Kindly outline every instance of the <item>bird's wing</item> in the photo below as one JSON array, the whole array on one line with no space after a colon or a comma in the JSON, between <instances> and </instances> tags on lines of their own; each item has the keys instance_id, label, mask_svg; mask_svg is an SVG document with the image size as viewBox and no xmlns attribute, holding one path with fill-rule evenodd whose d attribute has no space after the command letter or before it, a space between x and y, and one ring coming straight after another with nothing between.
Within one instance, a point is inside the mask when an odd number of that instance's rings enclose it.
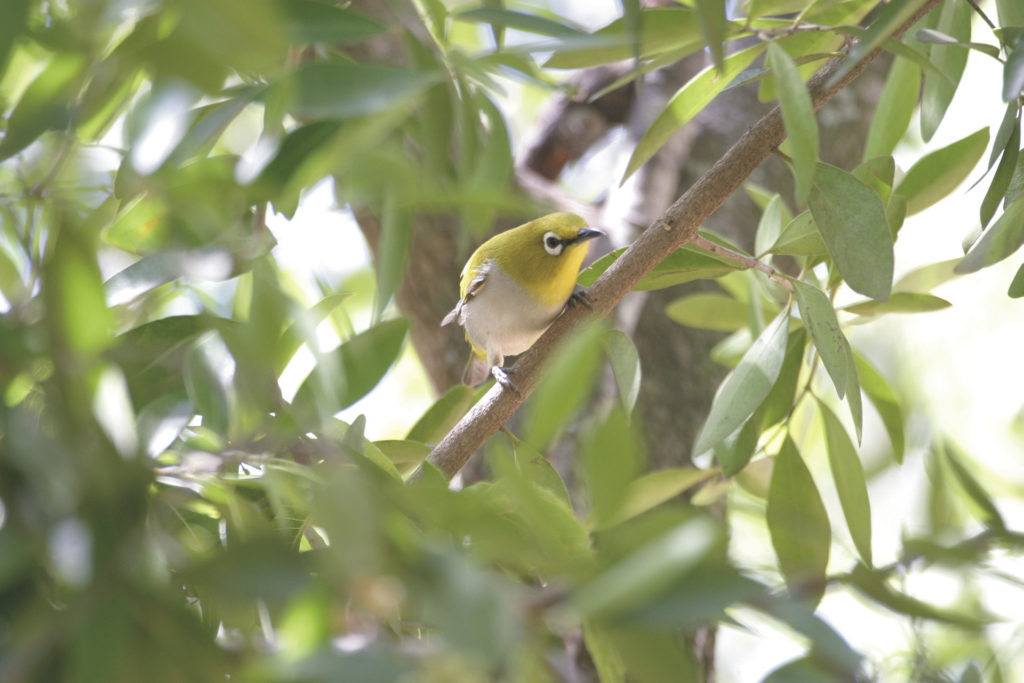
<instances>
[{"instance_id":1,"label":"bird's wing","mask_svg":"<svg viewBox=\"0 0 1024 683\"><path fill-rule=\"evenodd\" d=\"M464 305L475 296L481 292L486 283L487 277L487 273L486 269L481 269L475 277L468 283L465 295L461 298L453 309L444 318L441 323L442 327L454 322L458 321L462 325L461 315Z\"/></svg>"}]
</instances>

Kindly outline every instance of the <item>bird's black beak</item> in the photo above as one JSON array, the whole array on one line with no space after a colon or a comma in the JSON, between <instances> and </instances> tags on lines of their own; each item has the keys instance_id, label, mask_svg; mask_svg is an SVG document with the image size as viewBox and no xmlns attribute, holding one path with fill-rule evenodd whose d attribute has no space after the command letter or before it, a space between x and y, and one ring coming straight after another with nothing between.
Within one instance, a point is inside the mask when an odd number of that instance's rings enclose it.
<instances>
[{"instance_id":1,"label":"bird's black beak","mask_svg":"<svg viewBox=\"0 0 1024 683\"><path fill-rule=\"evenodd\" d=\"M599 230L588 228L582 228L572 242L584 242L594 238L603 236L605 233Z\"/></svg>"}]
</instances>

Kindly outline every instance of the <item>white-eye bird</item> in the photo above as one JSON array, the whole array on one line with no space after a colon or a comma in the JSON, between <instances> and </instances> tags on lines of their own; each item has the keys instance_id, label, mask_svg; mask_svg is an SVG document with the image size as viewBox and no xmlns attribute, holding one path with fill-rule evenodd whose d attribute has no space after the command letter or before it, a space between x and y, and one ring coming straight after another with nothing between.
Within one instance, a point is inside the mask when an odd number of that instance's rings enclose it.
<instances>
[{"instance_id":1,"label":"white-eye bird","mask_svg":"<svg viewBox=\"0 0 1024 683\"><path fill-rule=\"evenodd\" d=\"M452 311L446 315L441 324L456 322L465 328L465 335L472 348L472 356L464 377L466 384L477 385L486 378L488 369L501 385L516 390L502 366L505 356L519 354L530 348L564 308L571 297L590 239L603 235L601 231L589 228L580 216L564 212L547 215L491 237L474 252L463 269L460 281L460 299Z\"/></svg>"}]
</instances>

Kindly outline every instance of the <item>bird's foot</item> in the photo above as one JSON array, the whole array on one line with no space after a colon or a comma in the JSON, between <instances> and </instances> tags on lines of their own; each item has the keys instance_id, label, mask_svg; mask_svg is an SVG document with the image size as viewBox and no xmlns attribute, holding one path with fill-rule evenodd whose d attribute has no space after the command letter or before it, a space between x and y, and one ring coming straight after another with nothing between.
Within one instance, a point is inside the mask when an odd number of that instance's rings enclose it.
<instances>
[{"instance_id":1,"label":"bird's foot","mask_svg":"<svg viewBox=\"0 0 1024 683\"><path fill-rule=\"evenodd\" d=\"M518 395L521 395L515 384L509 376L514 372L514 368L509 368L505 369L495 365L491 370L491 373L499 385L512 392Z\"/></svg>"},{"instance_id":2,"label":"bird's foot","mask_svg":"<svg viewBox=\"0 0 1024 683\"><path fill-rule=\"evenodd\" d=\"M567 308L572 308L578 305L582 305L589 309L592 309L591 301L590 303L587 292L583 290L577 290L571 294L567 302Z\"/></svg>"}]
</instances>

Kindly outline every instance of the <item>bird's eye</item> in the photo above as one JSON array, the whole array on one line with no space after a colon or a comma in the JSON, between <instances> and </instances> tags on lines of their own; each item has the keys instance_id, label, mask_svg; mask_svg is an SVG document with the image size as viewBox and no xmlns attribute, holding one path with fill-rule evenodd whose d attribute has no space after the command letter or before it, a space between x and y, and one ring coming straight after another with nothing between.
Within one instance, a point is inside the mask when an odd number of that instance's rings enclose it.
<instances>
[{"instance_id":1,"label":"bird's eye","mask_svg":"<svg viewBox=\"0 0 1024 683\"><path fill-rule=\"evenodd\" d=\"M558 235L552 232L548 232L544 235L543 242L545 250L551 255L556 256L560 255L564 247L564 243Z\"/></svg>"}]
</instances>

